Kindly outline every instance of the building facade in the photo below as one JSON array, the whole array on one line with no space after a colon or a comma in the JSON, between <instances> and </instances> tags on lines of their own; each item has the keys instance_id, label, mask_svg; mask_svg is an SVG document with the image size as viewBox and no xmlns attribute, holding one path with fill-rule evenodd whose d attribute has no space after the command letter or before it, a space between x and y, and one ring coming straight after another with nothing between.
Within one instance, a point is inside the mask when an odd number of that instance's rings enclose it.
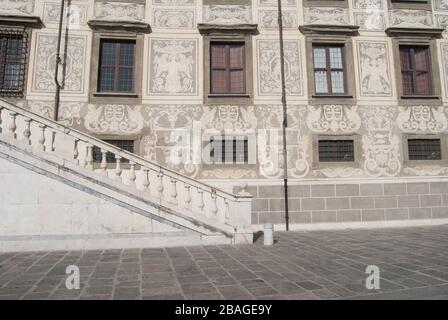
<instances>
[{"instance_id":1,"label":"building facade","mask_svg":"<svg viewBox=\"0 0 448 320\"><path fill-rule=\"evenodd\" d=\"M282 133L281 70L277 0L122 0L118 1L68 0L64 5L58 81L62 86L57 117L59 122L111 143L186 176L236 192L246 183L252 196L252 224L284 223L283 181L284 167ZM282 4L288 123L286 138L290 221L291 225L309 225L317 223L398 223L411 220L428 221L448 218L448 40L445 29L448 24L448 3L443 0L424 1L372 0L284 0ZM55 71L61 3L56 0L0 0L1 48L1 94L3 99L51 119L55 117ZM99 151L94 151L94 159L100 160Z\"/></svg>"}]
</instances>

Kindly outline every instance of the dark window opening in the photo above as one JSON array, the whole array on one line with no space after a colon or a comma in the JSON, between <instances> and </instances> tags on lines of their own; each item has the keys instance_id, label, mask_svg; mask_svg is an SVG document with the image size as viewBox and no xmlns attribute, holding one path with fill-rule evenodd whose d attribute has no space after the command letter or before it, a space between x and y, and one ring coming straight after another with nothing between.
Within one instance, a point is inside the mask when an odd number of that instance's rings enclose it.
<instances>
[{"instance_id":1,"label":"dark window opening","mask_svg":"<svg viewBox=\"0 0 448 320\"><path fill-rule=\"evenodd\" d=\"M429 47L423 46L400 46L399 50L400 52L400 58L403 94L406 95L431 95L432 92L430 66Z\"/></svg>"},{"instance_id":2,"label":"dark window opening","mask_svg":"<svg viewBox=\"0 0 448 320\"><path fill-rule=\"evenodd\" d=\"M13 96L22 95L24 90L25 73L27 50L27 35L24 30L7 30L0 30L0 94Z\"/></svg>"},{"instance_id":3,"label":"dark window opening","mask_svg":"<svg viewBox=\"0 0 448 320\"><path fill-rule=\"evenodd\" d=\"M354 152L354 140L319 140L318 152L319 154L319 162L353 162L355 157Z\"/></svg>"},{"instance_id":4,"label":"dark window opening","mask_svg":"<svg viewBox=\"0 0 448 320\"><path fill-rule=\"evenodd\" d=\"M345 65L345 57L344 46L330 45L313 45L313 59L315 90L315 94L346 94Z\"/></svg>"},{"instance_id":5,"label":"dark window opening","mask_svg":"<svg viewBox=\"0 0 448 320\"><path fill-rule=\"evenodd\" d=\"M210 156L213 163L218 164L229 164L227 163L236 164L247 164L249 160L248 155L248 137L238 137L214 137L210 139L210 143L211 147L210 152Z\"/></svg>"},{"instance_id":6,"label":"dark window opening","mask_svg":"<svg viewBox=\"0 0 448 320\"><path fill-rule=\"evenodd\" d=\"M441 160L441 139L408 139L408 150L409 160Z\"/></svg>"},{"instance_id":7,"label":"dark window opening","mask_svg":"<svg viewBox=\"0 0 448 320\"><path fill-rule=\"evenodd\" d=\"M135 48L135 41L113 40L102 40L100 48L100 64L99 71L98 92L105 92L130 93L134 91L134 70Z\"/></svg>"},{"instance_id":8,"label":"dark window opening","mask_svg":"<svg viewBox=\"0 0 448 320\"><path fill-rule=\"evenodd\" d=\"M132 140L102 140L105 142L113 145L119 148L129 152L134 153L134 141ZM101 162L102 158L101 148L95 147L93 149L93 156L94 162ZM114 163L116 162L115 155L109 152L107 152L106 157L106 162L109 163ZM121 163L127 163L130 161L127 159L121 158Z\"/></svg>"},{"instance_id":9,"label":"dark window opening","mask_svg":"<svg viewBox=\"0 0 448 320\"><path fill-rule=\"evenodd\" d=\"M245 61L245 47L244 43L229 43L216 42L211 43L210 64L211 65L210 72L210 86L212 94L244 94L246 90Z\"/></svg>"}]
</instances>

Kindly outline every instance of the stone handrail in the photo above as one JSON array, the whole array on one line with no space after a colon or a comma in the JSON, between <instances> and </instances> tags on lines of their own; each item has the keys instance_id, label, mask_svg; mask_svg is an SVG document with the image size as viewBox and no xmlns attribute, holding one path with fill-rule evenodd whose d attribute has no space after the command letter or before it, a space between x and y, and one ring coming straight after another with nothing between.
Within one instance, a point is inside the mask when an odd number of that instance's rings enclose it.
<instances>
[{"instance_id":1,"label":"stone handrail","mask_svg":"<svg viewBox=\"0 0 448 320\"><path fill-rule=\"evenodd\" d=\"M68 161L124 184L145 192L162 203L167 203L184 209L230 225L247 227L250 223L250 217L251 195L244 192L238 195L233 194L198 181L152 162L79 131L43 117L35 113L0 99L0 133L19 141L36 152L49 152ZM101 160L94 164L93 153L94 148L98 148L101 154ZM112 165L106 161L107 153L114 155L115 161ZM123 169L123 159L128 162L127 168Z\"/></svg>"}]
</instances>

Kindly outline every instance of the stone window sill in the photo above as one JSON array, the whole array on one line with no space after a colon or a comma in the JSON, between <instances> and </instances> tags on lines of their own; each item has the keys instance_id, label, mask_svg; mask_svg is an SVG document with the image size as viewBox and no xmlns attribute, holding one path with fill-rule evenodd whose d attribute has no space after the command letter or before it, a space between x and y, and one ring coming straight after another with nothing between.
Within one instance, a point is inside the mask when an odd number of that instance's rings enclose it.
<instances>
[{"instance_id":1,"label":"stone window sill","mask_svg":"<svg viewBox=\"0 0 448 320\"><path fill-rule=\"evenodd\" d=\"M234 98L232 97L239 98L248 98L251 96L248 94L209 94L208 97L211 98Z\"/></svg>"},{"instance_id":2,"label":"stone window sill","mask_svg":"<svg viewBox=\"0 0 448 320\"><path fill-rule=\"evenodd\" d=\"M138 98L138 94L136 93L128 93L110 92L96 92L92 94L97 97L117 97L134 98Z\"/></svg>"}]
</instances>

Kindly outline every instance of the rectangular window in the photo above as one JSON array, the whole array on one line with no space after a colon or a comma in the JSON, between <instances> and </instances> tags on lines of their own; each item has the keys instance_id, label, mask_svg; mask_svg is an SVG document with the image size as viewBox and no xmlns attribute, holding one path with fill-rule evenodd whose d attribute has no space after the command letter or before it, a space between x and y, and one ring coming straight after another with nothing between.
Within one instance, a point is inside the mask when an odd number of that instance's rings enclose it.
<instances>
[{"instance_id":1,"label":"rectangular window","mask_svg":"<svg viewBox=\"0 0 448 320\"><path fill-rule=\"evenodd\" d=\"M441 160L441 139L408 139L408 150L409 160Z\"/></svg>"},{"instance_id":2,"label":"rectangular window","mask_svg":"<svg viewBox=\"0 0 448 320\"><path fill-rule=\"evenodd\" d=\"M425 46L399 46L402 81L403 95L432 95L429 52L429 47Z\"/></svg>"},{"instance_id":3,"label":"rectangular window","mask_svg":"<svg viewBox=\"0 0 448 320\"><path fill-rule=\"evenodd\" d=\"M355 160L354 147L354 140L319 140L318 146L319 160L321 162L352 162Z\"/></svg>"},{"instance_id":4,"label":"rectangular window","mask_svg":"<svg viewBox=\"0 0 448 320\"><path fill-rule=\"evenodd\" d=\"M335 45L314 45L313 48L314 73L315 89L315 94L342 94L346 93L345 74L344 69L345 61L344 47Z\"/></svg>"},{"instance_id":5,"label":"rectangular window","mask_svg":"<svg viewBox=\"0 0 448 320\"><path fill-rule=\"evenodd\" d=\"M211 65L210 74L211 83L210 84L212 94L243 94L246 92L245 65L245 47L244 43L230 43L216 42L211 44L210 65Z\"/></svg>"},{"instance_id":6,"label":"rectangular window","mask_svg":"<svg viewBox=\"0 0 448 320\"><path fill-rule=\"evenodd\" d=\"M247 164L249 160L248 153L248 138L240 136L215 136L210 139L210 157L213 163L218 164Z\"/></svg>"},{"instance_id":7,"label":"rectangular window","mask_svg":"<svg viewBox=\"0 0 448 320\"><path fill-rule=\"evenodd\" d=\"M135 47L135 41L115 40L102 40L100 50L100 60L99 73L98 92L106 92L129 93L134 91L134 69Z\"/></svg>"},{"instance_id":8,"label":"rectangular window","mask_svg":"<svg viewBox=\"0 0 448 320\"><path fill-rule=\"evenodd\" d=\"M134 141L132 140L102 140L105 142L113 145L119 148L129 152L134 153ZM94 146L93 151L93 158L95 162L101 162L102 158L102 154L100 148ZM116 161L115 157L112 153L108 152L107 153L106 158L106 162L109 163L115 163ZM121 159L121 163L127 163L130 161L126 159Z\"/></svg>"},{"instance_id":9,"label":"rectangular window","mask_svg":"<svg viewBox=\"0 0 448 320\"><path fill-rule=\"evenodd\" d=\"M24 87L25 70L26 62L26 52L27 48L26 43L26 34L22 31L7 30L3 31L0 31L0 93L8 95L20 94L23 93Z\"/></svg>"}]
</instances>

